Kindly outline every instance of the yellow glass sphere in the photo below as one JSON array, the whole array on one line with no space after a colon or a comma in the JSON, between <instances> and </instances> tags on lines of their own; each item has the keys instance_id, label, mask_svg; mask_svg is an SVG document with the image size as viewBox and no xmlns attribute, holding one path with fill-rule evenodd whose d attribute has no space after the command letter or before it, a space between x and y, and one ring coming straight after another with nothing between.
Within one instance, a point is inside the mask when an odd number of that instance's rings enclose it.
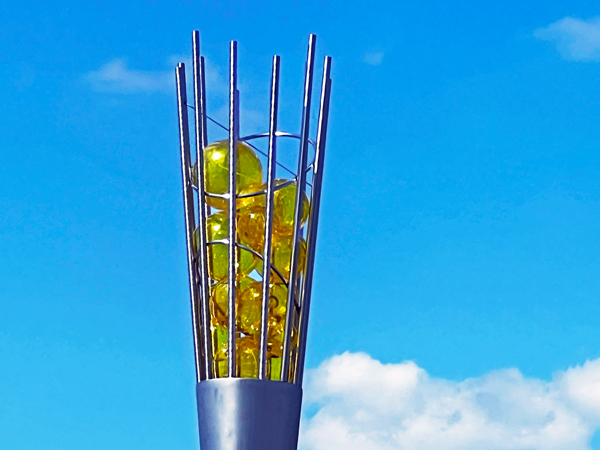
<instances>
[{"instance_id":1,"label":"yellow glass sphere","mask_svg":"<svg viewBox=\"0 0 600 450\"><path fill-rule=\"evenodd\" d=\"M277 239L274 243L272 250L271 263L281 274L285 280L280 280L276 272L272 270L271 273L271 279L277 282L289 280L291 261L291 249L292 236L284 236ZM298 267L298 273L303 273L304 271L306 259L306 242L302 237L299 244ZM256 270L262 274L263 272L263 263L262 259L257 258Z\"/></svg>"},{"instance_id":2,"label":"yellow glass sphere","mask_svg":"<svg viewBox=\"0 0 600 450\"><path fill-rule=\"evenodd\" d=\"M238 300L237 305L237 331L252 335L257 335L260 330L260 324L262 313L262 282L257 282L246 277L244 283L240 282L240 288L237 293ZM285 319L285 314L287 302L287 288L282 284L270 284L269 305L269 316Z\"/></svg>"},{"instance_id":3,"label":"yellow glass sphere","mask_svg":"<svg viewBox=\"0 0 600 450\"><path fill-rule=\"evenodd\" d=\"M292 234L294 221L295 209L296 187L296 183L293 183L281 189L275 191L274 196L274 228L279 235ZM306 192L303 195L303 207L302 212L301 225L304 225L310 213L310 204ZM288 180L278 179L275 185L280 185Z\"/></svg>"},{"instance_id":4,"label":"yellow glass sphere","mask_svg":"<svg viewBox=\"0 0 600 450\"><path fill-rule=\"evenodd\" d=\"M267 344L269 355L280 357L282 356L285 333L285 318L270 317L268 323L269 324L268 333ZM296 327L292 327L291 333L290 350L292 350L297 346L298 340L298 333Z\"/></svg>"},{"instance_id":5,"label":"yellow glass sphere","mask_svg":"<svg viewBox=\"0 0 600 450\"><path fill-rule=\"evenodd\" d=\"M273 228L276 235L291 235L293 232L293 227L295 211L296 183L294 182L282 188L274 191ZM304 192L303 201L303 206L301 222L301 227L305 224L310 213L310 205L307 194ZM266 197L263 193L262 195L255 196L253 206L259 206L264 209L266 206ZM277 179L274 184L278 186L289 181L285 179ZM264 184L260 187L260 190L266 190L268 185Z\"/></svg>"},{"instance_id":6,"label":"yellow glass sphere","mask_svg":"<svg viewBox=\"0 0 600 450\"><path fill-rule=\"evenodd\" d=\"M247 277L245 277L238 281L236 288L236 317L237 331L247 334L255 334L259 332L262 312L262 283ZM211 290L211 299L210 306L213 319L223 324L226 324L228 313L228 285L226 279L215 284ZM287 288L282 284L270 284L269 311L269 315L279 318L284 318L287 304Z\"/></svg>"},{"instance_id":7,"label":"yellow glass sphere","mask_svg":"<svg viewBox=\"0 0 600 450\"><path fill-rule=\"evenodd\" d=\"M265 209L258 205L254 205L239 211L237 218L237 228L239 242L262 254L264 246L265 222Z\"/></svg>"},{"instance_id":8,"label":"yellow glass sphere","mask_svg":"<svg viewBox=\"0 0 600 450\"><path fill-rule=\"evenodd\" d=\"M240 291L239 299L236 312L237 318L237 331L253 335L259 332L262 312L262 284L255 282L250 284Z\"/></svg>"},{"instance_id":9,"label":"yellow glass sphere","mask_svg":"<svg viewBox=\"0 0 600 450\"><path fill-rule=\"evenodd\" d=\"M216 280L221 280L227 277L229 266L229 253L228 245L217 243L208 246L208 260L209 276ZM228 219L226 214L221 212L213 214L207 218L207 227L208 241L220 240L229 238L229 234ZM237 256L236 275L241 276L249 274L256 266L257 261L254 255L246 250L236 248ZM199 246L198 241L198 234L196 230L194 237L196 248Z\"/></svg>"},{"instance_id":10,"label":"yellow glass sphere","mask_svg":"<svg viewBox=\"0 0 600 450\"><path fill-rule=\"evenodd\" d=\"M216 377L227 377L228 362L227 360L228 350L228 336L227 327L214 322L212 326L213 350L213 358L214 364L213 369Z\"/></svg>"},{"instance_id":11,"label":"yellow glass sphere","mask_svg":"<svg viewBox=\"0 0 600 450\"><path fill-rule=\"evenodd\" d=\"M279 318L271 316L268 321L268 330L267 345L269 354L281 357L283 347L285 327L285 318Z\"/></svg>"},{"instance_id":12,"label":"yellow glass sphere","mask_svg":"<svg viewBox=\"0 0 600 450\"><path fill-rule=\"evenodd\" d=\"M246 336L237 340L236 351L237 376L244 378L257 378L258 374L258 367L259 353L258 342L250 336Z\"/></svg>"},{"instance_id":13,"label":"yellow glass sphere","mask_svg":"<svg viewBox=\"0 0 600 450\"><path fill-rule=\"evenodd\" d=\"M291 264L292 242L292 236L280 239L274 244L272 255L272 263L286 279L289 280ZM298 273L303 273L306 259L306 242L302 237L299 243L298 266L297 264Z\"/></svg>"},{"instance_id":14,"label":"yellow glass sphere","mask_svg":"<svg viewBox=\"0 0 600 450\"><path fill-rule=\"evenodd\" d=\"M210 308L212 318L222 324L226 324L228 315L228 294L229 292L227 279L218 282L211 287ZM236 312L239 317L239 307L240 299L244 292L246 292L249 287L255 283L255 280L247 277L244 277L236 282Z\"/></svg>"},{"instance_id":15,"label":"yellow glass sphere","mask_svg":"<svg viewBox=\"0 0 600 450\"><path fill-rule=\"evenodd\" d=\"M262 284L246 277L238 281L236 295L237 316L236 336L236 372L238 377L256 378L258 373L259 343L258 332L260 328L261 306L261 292ZM285 332L285 303L287 299L287 290L283 284L271 284L270 289L268 326L267 341L267 377L276 380L280 378L281 370L281 361ZM214 369L215 377L228 377L228 327L221 319L226 318L227 302L227 285L224 281L213 286L211 300L211 310L217 314L212 317L211 323ZM298 341L298 334L296 328L292 326L291 335L291 351L296 348Z\"/></svg>"},{"instance_id":16,"label":"yellow glass sphere","mask_svg":"<svg viewBox=\"0 0 600 450\"><path fill-rule=\"evenodd\" d=\"M288 290L286 286L278 283L274 284L272 283L270 286L269 309L269 315L278 318L285 318L286 311L287 305L287 298Z\"/></svg>"},{"instance_id":17,"label":"yellow glass sphere","mask_svg":"<svg viewBox=\"0 0 600 450\"><path fill-rule=\"evenodd\" d=\"M224 194L228 192L229 186L229 143L226 139L208 145L204 151L204 168L205 188L206 192L214 194ZM238 194L258 191L262 182L262 165L258 157L252 148L244 142L237 141L236 190ZM209 205L217 209L223 210L227 208L228 203L226 199L214 198L207 196L206 200ZM246 199L239 199L236 206L241 207L254 201L254 196Z\"/></svg>"},{"instance_id":18,"label":"yellow glass sphere","mask_svg":"<svg viewBox=\"0 0 600 450\"><path fill-rule=\"evenodd\" d=\"M210 246L208 250L209 258L209 273L210 277L216 280L221 280L227 277L229 266L229 250L227 245L223 244L215 244ZM236 275L247 275L253 270L256 265L255 257L249 252L240 248L236 249L237 254Z\"/></svg>"}]
</instances>

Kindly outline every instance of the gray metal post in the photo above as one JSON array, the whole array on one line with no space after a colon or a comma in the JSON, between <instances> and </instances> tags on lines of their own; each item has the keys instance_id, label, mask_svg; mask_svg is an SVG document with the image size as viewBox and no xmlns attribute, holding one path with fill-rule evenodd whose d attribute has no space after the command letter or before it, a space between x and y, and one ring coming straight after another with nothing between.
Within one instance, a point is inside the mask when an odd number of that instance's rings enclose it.
<instances>
[{"instance_id":1,"label":"gray metal post","mask_svg":"<svg viewBox=\"0 0 600 450\"><path fill-rule=\"evenodd\" d=\"M267 179L267 190L265 212L265 233L264 238L262 296L261 315L259 357L259 366L258 379L264 379L266 374L266 363L268 328L268 320L270 289L270 274L272 243L273 207L275 180L276 164L276 139L278 106L280 62L280 56L274 56L273 61L272 73L271 96L269 131L269 145Z\"/></svg>"},{"instance_id":2,"label":"gray metal post","mask_svg":"<svg viewBox=\"0 0 600 450\"><path fill-rule=\"evenodd\" d=\"M197 279L196 259L193 248L193 234L195 227L195 219L193 209L193 191L191 177L189 124L188 119L185 68L184 63L180 63L176 69L176 80L180 138L180 151L182 171L182 177L184 212L186 235L190 292L196 367L196 376L198 381L202 380L204 372L202 352L202 342L200 328L199 307L199 293Z\"/></svg>"},{"instance_id":3,"label":"gray metal post","mask_svg":"<svg viewBox=\"0 0 600 450\"><path fill-rule=\"evenodd\" d=\"M221 378L202 382L197 384L197 393L201 450L296 450L297 446L302 394L302 389L297 385L275 381L237 378Z\"/></svg>"},{"instance_id":4,"label":"gray metal post","mask_svg":"<svg viewBox=\"0 0 600 450\"><path fill-rule=\"evenodd\" d=\"M229 175L228 222L229 226L228 251L229 258L228 277L228 377L236 377L236 254L236 231L237 227L236 220L237 191L236 187L237 157L238 106L237 81L237 42L233 40L230 44L230 90L229 113Z\"/></svg>"}]
</instances>

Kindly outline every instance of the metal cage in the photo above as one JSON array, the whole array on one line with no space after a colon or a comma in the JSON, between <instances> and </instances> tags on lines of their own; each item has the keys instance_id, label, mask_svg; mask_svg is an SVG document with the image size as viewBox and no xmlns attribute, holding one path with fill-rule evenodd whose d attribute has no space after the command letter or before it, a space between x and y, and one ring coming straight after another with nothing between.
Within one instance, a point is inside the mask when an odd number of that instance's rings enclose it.
<instances>
[{"instance_id":1,"label":"metal cage","mask_svg":"<svg viewBox=\"0 0 600 450\"><path fill-rule=\"evenodd\" d=\"M267 133L239 137L239 102L237 56L237 41L230 42L229 87L229 127L220 126L228 132L228 139L219 143L227 154L227 192L209 192L206 185L205 152L209 146L207 121L216 122L207 115L204 57L200 54L200 34L195 30L192 35L194 103L192 107L187 101L185 64L179 63L176 70L185 224L196 368L200 440L202 450L247 449L295 449L297 445L303 375L325 151L331 84L331 58L326 56L324 62L316 140L310 140L310 119L315 60L316 35L309 35L300 134L294 134L277 130L279 98L280 56L273 56L270 96L269 128ZM241 144L266 158L266 178L263 185L242 191L238 185L238 154ZM255 202L258 209L256 226L263 233L260 247L253 247L241 242L238 227L245 212L245 202ZM260 319L253 325L254 334L241 327L240 298L245 295L242 279L251 279ZM290 206L278 201L288 186L293 186L293 215L285 238L279 237L274 227L281 204L291 212ZM296 172L290 171L278 160L277 147L282 139L299 141ZM219 217L226 217L226 235L213 240L207 224L215 215L215 201L226 207ZM226 246L226 276L219 280L214 275L215 246ZM240 263L242 252L263 268L247 274L241 274ZM195 161L192 161L188 109L193 109L196 144ZM275 317L272 306L274 285L286 293ZM226 288L226 311L218 310L217 289ZM293 174L285 181L276 179L277 166ZM219 342L216 336L217 330L226 330L226 342ZM262 151L256 146L261 140L268 141L268 151ZM242 354L240 342L256 345ZM287 254L279 249L285 240ZM278 251L289 258L276 258ZM273 335L276 324L280 334Z\"/></svg>"}]
</instances>

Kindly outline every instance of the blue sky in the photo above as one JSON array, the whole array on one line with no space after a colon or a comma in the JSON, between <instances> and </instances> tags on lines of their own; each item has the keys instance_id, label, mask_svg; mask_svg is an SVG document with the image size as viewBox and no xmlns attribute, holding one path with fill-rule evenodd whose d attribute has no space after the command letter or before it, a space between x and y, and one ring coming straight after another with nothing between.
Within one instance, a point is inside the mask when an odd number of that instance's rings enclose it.
<instances>
[{"instance_id":1,"label":"blue sky","mask_svg":"<svg viewBox=\"0 0 600 450\"><path fill-rule=\"evenodd\" d=\"M182 211L173 69L177 61L190 59L192 29L200 29L208 66L209 114L224 120L229 40L239 40L243 132L266 131L271 56L282 55L282 129L298 131L304 59L308 34L316 32L318 64L327 53L333 57L333 94L307 364L328 383L309 382L303 449L405 449L392 436L378 442L368 422L357 424L343 416L351 390L337 391L332 363L341 361L376 378L389 369L393 379L416 379L410 388L437 403L440 383L450 389L444 399L485 393L500 402L495 410L520 410L511 386L531 385L516 399L549 397L543 417L574 418L563 423L565 442L555 437L524 442L510 440L533 416L510 420L488 411L477 402L452 406L450 425L468 420L467 409L498 425L502 439L486 442L487 428L439 441L411 441L411 449L587 449L600 449L600 438L593 437L600 420L600 322L600 129L598 125L600 106L600 9L595 1L565 2L334 2L54 2L4 2L0 7L0 85L4 93L0 117L0 447L8 449L197 449L193 360ZM338 436L316 419L327 414L333 424L350 423L343 437L320 448L322 433ZM404 421L421 410L400 393L397 401L409 408L397 416L400 429L412 430ZM387 414L385 407L365 401L370 417ZM444 436L433 420L427 435ZM531 426L531 436L548 428ZM358 387L371 382L359 377Z\"/></svg>"}]
</instances>

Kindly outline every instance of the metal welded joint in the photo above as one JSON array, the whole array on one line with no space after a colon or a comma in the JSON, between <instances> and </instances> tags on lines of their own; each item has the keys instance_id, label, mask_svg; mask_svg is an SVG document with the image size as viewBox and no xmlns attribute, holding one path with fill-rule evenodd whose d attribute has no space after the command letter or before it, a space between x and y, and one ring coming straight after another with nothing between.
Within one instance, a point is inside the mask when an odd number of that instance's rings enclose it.
<instances>
[{"instance_id":1,"label":"metal welded joint","mask_svg":"<svg viewBox=\"0 0 600 450\"><path fill-rule=\"evenodd\" d=\"M188 105L185 64L178 64L176 71L184 211L197 385L198 418L201 450L296 450L302 395L302 386L315 256L331 88L331 57L324 58L316 138L311 140L311 101L315 67L316 35L309 36L300 130L297 134L278 130L279 91L281 58L274 55L272 64L268 132L240 137L237 41L230 42L229 79L229 127L217 123L207 115L204 59L200 50L200 32L194 31L192 36L194 105ZM295 172L278 159L278 145L283 139L298 143L297 166ZM208 121L227 131L227 139L209 143ZM188 109L193 109L196 152L192 161Z\"/></svg>"}]
</instances>

